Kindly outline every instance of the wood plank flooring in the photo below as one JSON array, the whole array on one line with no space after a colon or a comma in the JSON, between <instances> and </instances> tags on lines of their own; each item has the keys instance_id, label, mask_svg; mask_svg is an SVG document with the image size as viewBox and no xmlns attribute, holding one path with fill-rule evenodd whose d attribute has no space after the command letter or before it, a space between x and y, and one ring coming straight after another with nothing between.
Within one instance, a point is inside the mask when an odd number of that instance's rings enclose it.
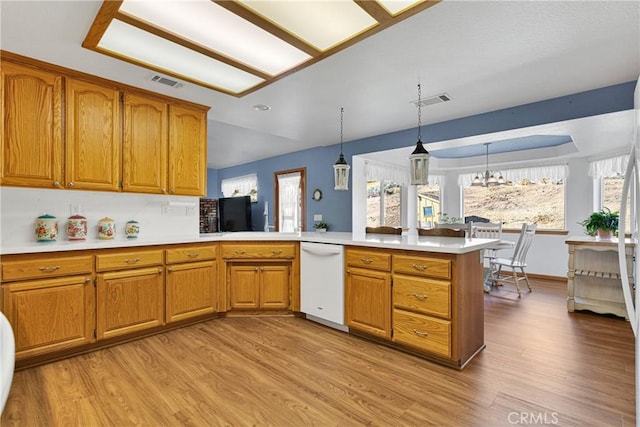
<instances>
[{"instance_id":1,"label":"wood plank flooring","mask_svg":"<svg viewBox=\"0 0 640 427\"><path fill-rule=\"evenodd\" d=\"M485 298L485 349L461 372L301 319L292 317L232 317L214 320L16 373L7 405L0 421L1 426L426 426L508 426L512 425L635 426L633 337L630 325L623 319L584 312L568 313L565 306L566 288L562 283L534 280L532 293L525 293L519 302L512 293L497 291Z\"/></svg>"}]
</instances>

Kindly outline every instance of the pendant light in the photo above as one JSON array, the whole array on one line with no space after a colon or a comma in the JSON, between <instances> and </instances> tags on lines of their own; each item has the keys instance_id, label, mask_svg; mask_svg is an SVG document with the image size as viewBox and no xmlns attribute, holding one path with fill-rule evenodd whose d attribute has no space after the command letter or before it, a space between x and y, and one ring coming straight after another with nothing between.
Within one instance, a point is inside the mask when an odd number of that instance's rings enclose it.
<instances>
[{"instance_id":1,"label":"pendant light","mask_svg":"<svg viewBox=\"0 0 640 427\"><path fill-rule=\"evenodd\" d=\"M411 175L410 180L411 185L425 185L428 183L429 152L425 149L421 140L421 85L418 83L418 138L415 149L410 156Z\"/></svg>"},{"instance_id":2,"label":"pendant light","mask_svg":"<svg viewBox=\"0 0 640 427\"><path fill-rule=\"evenodd\" d=\"M486 169L481 178L481 173L477 173L471 184L471 186L477 187L482 186L486 187L490 187L502 185L506 185L506 181L500 173L497 179L495 173L489 170L489 145L492 143L483 143L486 147Z\"/></svg>"},{"instance_id":3,"label":"pendant light","mask_svg":"<svg viewBox=\"0 0 640 427\"><path fill-rule=\"evenodd\" d=\"M338 161L333 165L334 171L334 181L335 183L334 190L348 190L348 186L349 172L350 167L345 160L342 150L343 144L343 116L344 108L341 108L340 117L340 155Z\"/></svg>"}]
</instances>

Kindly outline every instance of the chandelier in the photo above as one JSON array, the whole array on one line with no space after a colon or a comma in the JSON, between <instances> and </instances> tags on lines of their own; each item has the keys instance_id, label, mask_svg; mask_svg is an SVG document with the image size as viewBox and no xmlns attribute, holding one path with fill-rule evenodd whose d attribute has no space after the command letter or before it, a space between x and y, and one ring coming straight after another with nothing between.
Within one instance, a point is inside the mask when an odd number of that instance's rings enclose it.
<instances>
[{"instance_id":1,"label":"chandelier","mask_svg":"<svg viewBox=\"0 0 640 427\"><path fill-rule=\"evenodd\" d=\"M421 138L421 87L418 83L418 138L415 149L410 156L410 167L411 171L410 182L411 185L424 185L428 184L429 153L424 147Z\"/></svg>"},{"instance_id":2,"label":"chandelier","mask_svg":"<svg viewBox=\"0 0 640 427\"><path fill-rule=\"evenodd\" d=\"M498 172L498 177L495 176L495 172L489 170L489 145L492 143L483 143L486 147L486 169L484 174L477 173L471 184L471 185L476 187L481 186L488 187L495 186L506 185L506 181L500 172Z\"/></svg>"},{"instance_id":3,"label":"chandelier","mask_svg":"<svg viewBox=\"0 0 640 427\"><path fill-rule=\"evenodd\" d=\"M348 185L349 171L350 167L345 160L342 150L343 144L343 116L344 108L341 108L340 115L340 155L338 161L333 165L334 171L334 190L339 190L344 191L348 190Z\"/></svg>"}]
</instances>

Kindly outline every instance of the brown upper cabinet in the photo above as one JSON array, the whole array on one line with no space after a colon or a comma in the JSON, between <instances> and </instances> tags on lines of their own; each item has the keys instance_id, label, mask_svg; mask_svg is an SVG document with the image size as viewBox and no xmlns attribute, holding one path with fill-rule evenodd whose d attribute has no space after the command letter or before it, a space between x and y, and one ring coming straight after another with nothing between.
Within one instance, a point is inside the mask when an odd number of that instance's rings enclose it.
<instances>
[{"instance_id":1,"label":"brown upper cabinet","mask_svg":"<svg viewBox=\"0 0 640 427\"><path fill-rule=\"evenodd\" d=\"M124 128L123 149L124 153L123 170L123 190L129 192L154 193L167 194L168 140L168 103L146 97L127 93L124 97Z\"/></svg>"},{"instance_id":2,"label":"brown upper cabinet","mask_svg":"<svg viewBox=\"0 0 640 427\"><path fill-rule=\"evenodd\" d=\"M61 186L63 181L62 82L63 78L60 74L43 71L3 61L1 69L1 82L0 86L2 117L0 121L0 135L2 142L0 169L0 184L5 185L52 188Z\"/></svg>"},{"instance_id":3,"label":"brown upper cabinet","mask_svg":"<svg viewBox=\"0 0 640 427\"><path fill-rule=\"evenodd\" d=\"M206 192L206 145L207 141L206 112L171 104L169 108L169 194L204 196Z\"/></svg>"},{"instance_id":4,"label":"brown upper cabinet","mask_svg":"<svg viewBox=\"0 0 640 427\"><path fill-rule=\"evenodd\" d=\"M66 82L66 136L65 159L65 179L67 187L86 190L96 190L119 191L121 156L121 133L120 94L116 88L107 87L74 79L68 78Z\"/></svg>"},{"instance_id":5,"label":"brown upper cabinet","mask_svg":"<svg viewBox=\"0 0 640 427\"><path fill-rule=\"evenodd\" d=\"M51 188L56 188L202 196L206 195L206 181L207 107L178 100L2 51L3 55L0 86L1 106L0 134L2 148L0 152L0 185Z\"/></svg>"}]
</instances>

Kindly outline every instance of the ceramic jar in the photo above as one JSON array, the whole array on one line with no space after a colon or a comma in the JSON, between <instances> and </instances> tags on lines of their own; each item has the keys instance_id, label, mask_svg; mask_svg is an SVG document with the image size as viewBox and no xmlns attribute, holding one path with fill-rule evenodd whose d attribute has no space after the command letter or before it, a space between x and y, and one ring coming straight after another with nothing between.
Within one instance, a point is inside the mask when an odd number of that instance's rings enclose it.
<instances>
[{"instance_id":1,"label":"ceramic jar","mask_svg":"<svg viewBox=\"0 0 640 427\"><path fill-rule=\"evenodd\" d=\"M139 224L136 220L131 220L126 223L125 228L125 234L127 238L137 238L140 230Z\"/></svg>"},{"instance_id":2,"label":"ceramic jar","mask_svg":"<svg viewBox=\"0 0 640 427\"><path fill-rule=\"evenodd\" d=\"M115 225L115 221L109 217L105 217L100 219L98 223L98 238L102 240L111 240L115 238L116 230Z\"/></svg>"},{"instance_id":3,"label":"ceramic jar","mask_svg":"<svg viewBox=\"0 0 640 427\"><path fill-rule=\"evenodd\" d=\"M36 237L38 241L55 241L57 237L58 231L58 222L56 217L48 214L40 215L36 220L35 227L35 231Z\"/></svg>"},{"instance_id":4,"label":"ceramic jar","mask_svg":"<svg viewBox=\"0 0 640 427\"><path fill-rule=\"evenodd\" d=\"M78 215L74 215L68 218L67 227L67 234L69 240L85 240L87 236L87 230L88 232L87 224L87 220L84 216Z\"/></svg>"}]
</instances>

